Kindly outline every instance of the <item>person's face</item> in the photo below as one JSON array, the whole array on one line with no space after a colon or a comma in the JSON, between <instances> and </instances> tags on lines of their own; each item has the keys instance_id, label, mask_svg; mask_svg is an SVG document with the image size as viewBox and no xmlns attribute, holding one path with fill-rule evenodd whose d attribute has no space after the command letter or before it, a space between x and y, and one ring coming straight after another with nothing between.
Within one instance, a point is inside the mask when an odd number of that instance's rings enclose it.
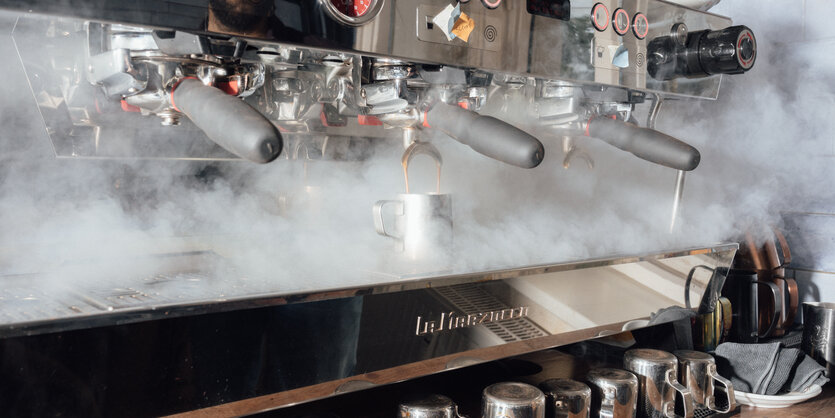
<instances>
[{"instance_id":1,"label":"person's face","mask_svg":"<svg viewBox=\"0 0 835 418\"><path fill-rule=\"evenodd\" d=\"M239 31L245 31L250 30L262 22L267 20L273 12L274 0L210 0L209 5L213 15L218 21L222 25L231 29Z\"/></svg>"}]
</instances>

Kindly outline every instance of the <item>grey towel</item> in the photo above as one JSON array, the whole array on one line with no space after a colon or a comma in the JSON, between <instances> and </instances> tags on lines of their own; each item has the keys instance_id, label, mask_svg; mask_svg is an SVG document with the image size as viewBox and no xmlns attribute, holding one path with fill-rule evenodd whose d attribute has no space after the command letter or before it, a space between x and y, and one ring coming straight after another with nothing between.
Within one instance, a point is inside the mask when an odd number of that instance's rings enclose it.
<instances>
[{"instance_id":1,"label":"grey towel","mask_svg":"<svg viewBox=\"0 0 835 418\"><path fill-rule=\"evenodd\" d=\"M757 344L723 343L716 348L715 355L719 374L731 380L735 390L751 393L764 394L774 374L776 365L779 355L780 343Z\"/></svg>"},{"instance_id":2,"label":"grey towel","mask_svg":"<svg viewBox=\"0 0 835 418\"><path fill-rule=\"evenodd\" d=\"M777 361L774 366L774 371L765 391L764 395L775 395L781 392L791 376L796 369L796 366L804 355L802 351L796 348L782 348L779 352Z\"/></svg>"},{"instance_id":3,"label":"grey towel","mask_svg":"<svg viewBox=\"0 0 835 418\"><path fill-rule=\"evenodd\" d=\"M689 319L698 315L693 310L677 306L670 306L672 307L663 308L658 311L651 314L650 317L649 325L654 325L677 321L685 318Z\"/></svg>"},{"instance_id":4,"label":"grey towel","mask_svg":"<svg viewBox=\"0 0 835 418\"><path fill-rule=\"evenodd\" d=\"M830 380L825 375L825 368L809 356L804 354L798 364L790 378L788 389L791 391L800 392L807 389L815 384L822 386Z\"/></svg>"},{"instance_id":5,"label":"grey towel","mask_svg":"<svg viewBox=\"0 0 835 418\"><path fill-rule=\"evenodd\" d=\"M732 381L735 390L758 394L773 395L790 391L801 391L805 390L814 384L822 385L830 380L824 375L825 369L799 349L793 348L784 348L777 342L765 344L752 344L724 343L719 345L715 352L718 373Z\"/></svg>"}]
</instances>

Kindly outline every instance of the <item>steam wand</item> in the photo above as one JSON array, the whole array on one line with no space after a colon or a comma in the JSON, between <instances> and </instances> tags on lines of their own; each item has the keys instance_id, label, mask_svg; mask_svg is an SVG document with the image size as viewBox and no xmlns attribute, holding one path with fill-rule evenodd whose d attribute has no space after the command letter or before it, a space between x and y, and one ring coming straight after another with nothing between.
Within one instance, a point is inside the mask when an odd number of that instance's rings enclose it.
<instances>
[{"instance_id":1,"label":"steam wand","mask_svg":"<svg viewBox=\"0 0 835 418\"><path fill-rule=\"evenodd\" d=\"M685 180L685 174L686 172L682 170L678 170L677 173L674 199L672 208L672 212L670 225L669 232L672 233L674 232L677 224L677 221L680 215L681 203L683 195L683 191Z\"/></svg>"},{"instance_id":2,"label":"steam wand","mask_svg":"<svg viewBox=\"0 0 835 418\"><path fill-rule=\"evenodd\" d=\"M680 215L686 171L682 170L677 170L674 199L673 201L671 219L669 229L669 233L674 233L678 219ZM663 103L663 98L655 94L653 101L653 106L647 118L647 127L650 129L655 129L656 121Z\"/></svg>"}]
</instances>

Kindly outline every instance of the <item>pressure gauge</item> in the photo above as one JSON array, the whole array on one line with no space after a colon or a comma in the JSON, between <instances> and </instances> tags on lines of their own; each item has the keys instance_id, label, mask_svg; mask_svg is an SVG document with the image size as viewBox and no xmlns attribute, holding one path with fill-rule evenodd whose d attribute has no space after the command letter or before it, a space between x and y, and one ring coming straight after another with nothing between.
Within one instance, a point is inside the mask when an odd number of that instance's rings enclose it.
<instances>
[{"instance_id":1,"label":"pressure gauge","mask_svg":"<svg viewBox=\"0 0 835 418\"><path fill-rule=\"evenodd\" d=\"M358 26L368 22L378 15L383 5L384 0L319 0L323 5L330 16L341 23L352 26Z\"/></svg>"}]
</instances>

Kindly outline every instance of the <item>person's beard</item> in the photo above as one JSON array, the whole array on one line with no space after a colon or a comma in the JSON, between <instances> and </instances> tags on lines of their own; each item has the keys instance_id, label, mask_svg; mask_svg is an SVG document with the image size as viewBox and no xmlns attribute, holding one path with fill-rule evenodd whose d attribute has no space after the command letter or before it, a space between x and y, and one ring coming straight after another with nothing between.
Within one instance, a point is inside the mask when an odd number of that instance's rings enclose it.
<instances>
[{"instance_id":1,"label":"person's beard","mask_svg":"<svg viewBox=\"0 0 835 418\"><path fill-rule=\"evenodd\" d=\"M221 25L233 30L240 31L250 30L267 19L272 14L273 4L273 0L209 0L209 6L213 15Z\"/></svg>"}]
</instances>

